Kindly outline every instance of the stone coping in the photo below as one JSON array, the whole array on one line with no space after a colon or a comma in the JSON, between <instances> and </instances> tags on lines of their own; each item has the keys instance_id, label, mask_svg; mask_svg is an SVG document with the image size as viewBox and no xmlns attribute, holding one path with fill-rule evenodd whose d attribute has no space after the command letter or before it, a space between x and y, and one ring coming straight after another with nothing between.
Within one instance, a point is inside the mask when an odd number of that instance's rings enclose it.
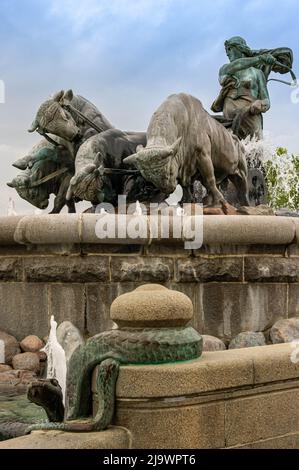
<instances>
[{"instance_id":1,"label":"stone coping","mask_svg":"<svg viewBox=\"0 0 299 470\"><path fill-rule=\"evenodd\" d=\"M110 426L107 430L99 432L93 432L77 433L58 431L35 431L28 435L0 442L0 449L127 449L131 448L132 440L130 431L122 427L116 426Z\"/></svg>"},{"instance_id":2,"label":"stone coping","mask_svg":"<svg viewBox=\"0 0 299 470\"><path fill-rule=\"evenodd\" d=\"M117 400L144 400L168 398L170 401L176 397L190 397L201 394L231 391L235 389L259 387L263 385L290 380L299 379L299 363L293 363L290 357L295 348L289 343L222 351L210 352L204 352L201 358L193 361L171 364L138 366L140 365L121 366L117 386Z\"/></svg>"},{"instance_id":3,"label":"stone coping","mask_svg":"<svg viewBox=\"0 0 299 470\"><path fill-rule=\"evenodd\" d=\"M233 245L286 245L299 243L299 219L290 217L268 216L230 216L224 215L190 216L180 232L173 236L172 227L170 231L171 236L165 236L164 228L170 223L170 227L177 223L163 216L142 216L127 215L126 224L136 223L137 219L145 228L143 238L133 238L126 235L122 238L98 238L95 232L96 223L105 216L108 223L114 224L118 227L119 220L117 215L89 214L53 214L47 215L12 216L0 217L0 245L30 245L87 244L111 244L126 245L131 244L148 245L162 242L181 243L194 240L194 233L190 233L190 218L201 226L201 219L203 224L203 245L212 245L226 244ZM153 227L159 227L156 235Z\"/></svg>"}]
</instances>

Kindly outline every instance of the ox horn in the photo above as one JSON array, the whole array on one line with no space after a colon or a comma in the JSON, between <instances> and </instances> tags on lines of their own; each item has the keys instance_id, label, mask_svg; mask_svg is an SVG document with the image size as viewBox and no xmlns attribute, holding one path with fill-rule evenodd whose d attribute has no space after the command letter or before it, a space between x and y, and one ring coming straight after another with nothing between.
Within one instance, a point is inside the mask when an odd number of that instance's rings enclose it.
<instances>
[{"instance_id":1,"label":"ox horn","mask_svg":"<svg viewBox=\"0 0 299 470\"><path fill-rule=\"evenodd\" d=\"M29 130L28 128L28 132L31 133L35 131L36 131L36 130L39 126L37 119L35 117L35 119L32 124L30 128Z\"/></svg>"},{"instance_id":2,"label":"ox horn","mask_svg":"<svg viewBox=\"0 0 299 470\"><path fill-rule=\"evenodd\" d=\"M182 139L182 137L180 137L173 143L175 144L172 144L170 148L171 150L171 154L175 154L177 152Z\"/></svg>"},{"instance_id":3,"label":"ox horn","mask_svg":"<svg viewBox=\"0 0 299 470\"><path fill-rule=\"evenodd\" d=\"M7 186L8 186L12 188L16 188L15 187L13 183L13 181L9 182L8 181Z\"/></svg>"},{"instance_id":4,"label":"ox horn","mask_svg":"<svg viewBox=\"0 0 299 470\"><path fill-rule=\"evenodd\" d=\"M127 157L123 160L123 163L130 165L134 165L136 166L138 159L138 153L136 153Z\"/></svg>"}]
</instances>

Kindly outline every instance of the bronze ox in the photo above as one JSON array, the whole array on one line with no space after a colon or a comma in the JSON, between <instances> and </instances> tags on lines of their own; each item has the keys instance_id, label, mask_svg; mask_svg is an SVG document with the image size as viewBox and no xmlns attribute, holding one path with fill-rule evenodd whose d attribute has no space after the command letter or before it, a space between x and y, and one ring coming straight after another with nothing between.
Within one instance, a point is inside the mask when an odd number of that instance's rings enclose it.
<instances>
[{"instance_id":1,"label":"bronze ox","mask_svg":"<svg viewBox=\"0 0 299 470\"><path fill-rule=\"evenodd\" d=\"M235 136L206 112L200 101L193 96L182 93L169 96L153 115L147 131L147 143L146 148L139 146L137 153L126 158L124 163L136 166L140 171L145 180L149 181L164 193L169 194L174 191L178 183L184 188L189 188L195 179L200 179L207 190L208 196L206 200L207 205L216 206L225 202L224 197L216 185L228 177L236 187L239 200L242 205L249 205L248 199L247 168L244 146Z\"/></svg>"}]
</instances>

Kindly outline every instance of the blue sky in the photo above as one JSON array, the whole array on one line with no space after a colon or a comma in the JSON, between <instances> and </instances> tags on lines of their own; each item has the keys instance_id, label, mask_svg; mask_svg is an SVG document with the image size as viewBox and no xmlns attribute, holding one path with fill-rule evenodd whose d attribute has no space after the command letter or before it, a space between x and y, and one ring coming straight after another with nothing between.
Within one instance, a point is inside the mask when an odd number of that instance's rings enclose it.
<instances>
[{"instance_id":1,"label":"blue sky","mask_svg":"<svg viewBox=\"0 0 299 470\"><path fill-rule=\"evenodd\" d=\"M1 161L0 184L0 213L6 212L8 196L14 196L18 212L32 210L30 206L4 184L17 173L10 165L16 158L25 154L38 139L38 135L30 135L26 132L40 103L56 90L69 88L93 101L114 125L124 130L145 130L152 114L162 101L171 93L185 91L198 97L208 109L219 91L218 70L227 61L223 45L225 39L235 35L242 35L252 48L292 47L294 54L294 69L299 74L299 50L298 31L299 0L286 0L282 3L265 0L217 0L211 1L193 0L0 0L0 77L6 84L6 103L0 105L0 157ZM272 82L269 86L272 108L265 117L264 126L275 144L287 146L291 151L299 153L298 123L299 105L291 102L289 87Z\"/></svg>"}]
</instances>

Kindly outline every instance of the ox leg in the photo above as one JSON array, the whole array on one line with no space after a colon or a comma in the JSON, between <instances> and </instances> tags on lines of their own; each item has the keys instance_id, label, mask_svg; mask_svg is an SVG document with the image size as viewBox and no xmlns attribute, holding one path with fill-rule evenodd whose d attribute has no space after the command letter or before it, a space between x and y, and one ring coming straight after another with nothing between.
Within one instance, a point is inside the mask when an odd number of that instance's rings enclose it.
<instances>
[{"instance_id":1,"label":"ox leg","mask_svg":"<svg viewBox=\"0 0 299 470\"><path fill-rule=\"evenodd\" d=\"M218 189L216 185L216 181L214 171L211 155L211 144L209 140L205 146L205 148L200 151L197 158L200 173L205 187L208 193L207 201L209 201L210 205L214 207L223 205L222 203L226 202L223 195Z\"/></svg>"},{"instance_id":2,"label":"ox leg","mask_svg":"<svg viewBox=\"0 0 299 470\"><path fill-rule=\"evenodd\" d=\"M249 200L249 195L248 180L247 175L248 173L247 168L247 164L245 160L246 159L241 159L239 162L238 168L235 174L231 175L228 176L229 180L233 183L237 191L237 196L239 201L241 205L248 206L250 205Z\"/></svg>"},{"instance_id":3,"label":"ox leg","mask_svg":"<svg viewBox=\"0 0 299 470\"><path fill-rule=\"evenodd\" d=\"M71 176L66 176L61 183L55 199L54 202L54 207L51 213L53 214L58 213L62 210L63 206L67 204L68 210L68 212L76 212L75 207L74 201L73 200L67 201L66 199L66 195L68 188L70 182Z\"/></svg>"}]
</instances>

